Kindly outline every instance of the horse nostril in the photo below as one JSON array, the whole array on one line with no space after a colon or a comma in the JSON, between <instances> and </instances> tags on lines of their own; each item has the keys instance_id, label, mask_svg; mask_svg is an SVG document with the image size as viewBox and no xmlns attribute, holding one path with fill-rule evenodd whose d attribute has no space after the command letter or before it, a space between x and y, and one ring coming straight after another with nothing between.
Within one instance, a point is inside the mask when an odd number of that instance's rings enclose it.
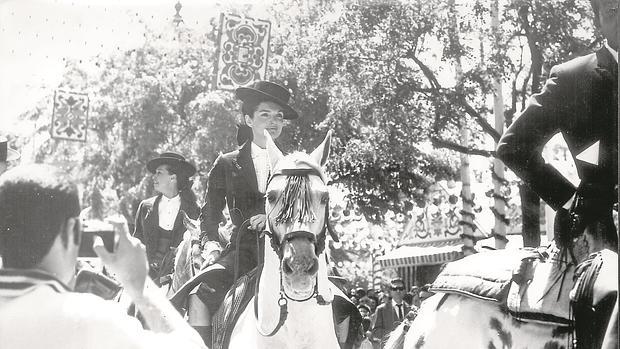
<instances>
[{"instance_id":1,"label":"horse nostril","mask_svg":"<svg viewBox=\"0 0 620 349\"><path fill-rule=\"evenodd\" d=\"M307 274L311 275L315 274L318 270L319 266L318 259L315 258L312 264L306 271Z\"/></svg>"},{"instance_id":2,"label":"horse nostril","mask_svg":"<svg viewBox=\"0 0 620 349\"><path fill-rule=\"evenodd\" d=\"M285 274L292 274L293 272L293 270L289 263L291 262L290 258L286 258L283 263L283 270Z\"/></svg>"}]
</instances>

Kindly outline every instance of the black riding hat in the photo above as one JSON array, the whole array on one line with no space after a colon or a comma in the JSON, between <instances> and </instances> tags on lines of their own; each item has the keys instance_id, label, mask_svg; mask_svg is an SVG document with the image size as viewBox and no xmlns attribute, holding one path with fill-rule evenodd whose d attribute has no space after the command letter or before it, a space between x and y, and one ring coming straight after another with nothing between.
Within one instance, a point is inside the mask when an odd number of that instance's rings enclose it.
<instances>
[{"instance_id":1,"label":"black riding hat","mask_svg":"<svg viewBox=\"0 0 620 349\"><path fill-rule=\"evenodd\" d=\"M290 93L286 88L277 84L267 81L257 81L250 87L240 87L236 89L235 94L241 100L245 102L246 100L255 101L272 101L282 106L284 119L297 119L299 116L297 112L289 105Z\"/></svg>"},{"instance_id":2,"label":"black riding hat","mask_svg":"<svg viewBox=\"0 0 620 349\"><path fill-rule=\"evenodd\" d=\"M189 177L193 176L196 172L196 168L190 163L180 154L173 152L164 152L157 157L151 160L147 164L147 168L149 172L154 173L159 166L163 164L167 164L177 168L179 172Z\"/></svg>"}]
</instances>

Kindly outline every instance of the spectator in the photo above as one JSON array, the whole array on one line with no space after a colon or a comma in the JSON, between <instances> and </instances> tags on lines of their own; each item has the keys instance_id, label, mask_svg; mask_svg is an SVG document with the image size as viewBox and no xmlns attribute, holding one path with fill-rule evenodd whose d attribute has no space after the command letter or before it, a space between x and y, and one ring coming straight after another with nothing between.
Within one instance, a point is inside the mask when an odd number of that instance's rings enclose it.
<instances>
[{"instance_id":1,"label":"spectator","mask_svg":"<svg viewBox=\"0 0 620 349\"><path fill-rule=\"evenodd\" d=\"M360 344L359 349L373 349L373 345L371 341L370 340L371 334L370 330L371 324L371 319L368 317L366 317L362 319L362 325L364 333L365 334L363 339Z\"/></svg>"},{"instance_id":2,"label":"spectator","mask_svg":"<svg viewBox=\"0 0 620 349\"><path fill-rule=\"evenodd\" d=\"M371 297L376 297L377 293L374 289L370 288L368 290L367 288L366 294L367 296L373 298Z\"/></svg>"},{"instance_id":3,"label":"spectator","mask_svg":"<svg viewBox=\"0 0 620 349\"><path fill-rule=\"evenodd\" d=\"M389 301L390 299L390 297L388 293L380 292L380 294L379 299L381 304L383 304Z\"/></svg>"},{"instance_id":4,"label":"spectator","mask_svg":"<svg viewBox=\"0 0 620 349\"><path fill-rule=\"evenodd\" d=\"M94 249L104 263L117 277L138 308L150 330L143 329L137 320L126 315L117 303L112 303L93 295L72 293L68 286L74 278L77 255L82 235L79 217L80 209L77 187L64 172L50 166L32 165L17 167L0 176L0 253L4 258L4 268L0 270L0 335L2 348L76 348L205 348L199 336L181 317L147 276L148 266L144 245L130 236L125 221L111 222L119 239L113 252L108 252L99 238Z\"/></svg>"},{"instance_id":5,"label":"spectator","mask_svg":"<svg viewBox=\"0 0 620 349\"><path fill-rule=\"evenodd\" d=\"M362 318L369 317L370 317L370 312L371 312L370 308L366 305L365 304L361 304L357 306L358 309Z\"/></svg>"},{"instance_id":6,"label":"spectator","mask_svg":"<svg viewBox=\"0 0 620 349\"><path fill-rule=\"evenodd\" d=\"M390 290L391 300L378 306L375 313L375 322L372 331L372 340L376 343L380 343L380 347L383 348L388 335L402 322L405 316L410 310L409 305L402 301L405 294L405 288L404 281L398 277L390 281Z\"/></svg>"},{"instance_id":7,"label":"spectator","mask_svg":"<svg viewBox=\"0 0 620 349\"><path fill-rule=\"evenodd\" d=\"M420 297L419 293L420 291L419 287L414 285L413 287L412 285L410 292L412 295L412 305L418 308L420 307L421 303Z\"/></svg>"},{"instance_id":8,"label":"spectator","mask_svg":"<svg viewBox=\"0 0 620 349\"><path fill-rule=\"evenodd\" d=\"M358 287L355 291L355 296L360 300L364 297L366 296L366 292L364 288Z\"/></svg>"},{"instance_id":9,"label":"spectator","mask_svg":"<svg viewBox=\"0 0 620 349\"><path fill-rule=\"evenodd\" d=\"M372 313L374 313L379 302L377 297L374 295L370 296L367 296L369 299L368 307L369 306Z\"/></svg>"}]
</instances>

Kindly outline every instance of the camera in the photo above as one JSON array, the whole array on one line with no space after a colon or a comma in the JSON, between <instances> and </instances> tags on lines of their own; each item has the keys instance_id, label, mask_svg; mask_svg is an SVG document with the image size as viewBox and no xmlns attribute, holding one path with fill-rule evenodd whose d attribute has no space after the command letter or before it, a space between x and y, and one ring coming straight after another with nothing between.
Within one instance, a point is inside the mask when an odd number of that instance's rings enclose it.
<instances>
[{"instance_id":1,"label":"camera","mask_svg":"<svg viewBox=\"0 0 620 349\"><path fill-rule=\"evenodd\" d=\"M99 220L90 219L92 220L82 220L82 237L78 255L78 257L97 257L97 256L93 249L94 236L98 236L103 240L104 246L108 252L114 252L114 249L116 241L116 236L113 225Z\"/></svg>"}]
</instances>

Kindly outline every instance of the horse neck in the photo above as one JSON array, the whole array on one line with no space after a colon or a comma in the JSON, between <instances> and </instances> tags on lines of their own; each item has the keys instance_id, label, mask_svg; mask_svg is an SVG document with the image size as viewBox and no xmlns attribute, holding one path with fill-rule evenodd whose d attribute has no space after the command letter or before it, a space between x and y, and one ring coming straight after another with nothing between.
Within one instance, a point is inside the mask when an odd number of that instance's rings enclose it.
<instances>
[{"instance_id":1,"label":"horse neck","mask_svg":"<svg viewBox=\"0 0 620 349\"><path fill-rule=\"evenodd\" d=\"M576 259L577 265L587 259L591 254L606 250L617 252L615 246L609 246L601 239L599 239L594 235L587 233L583 233L579 238L575 239L572 247L572 252Z\"/></svg>"},{"instance_id":2,"label":"horse neck","mask_svg":"<svg viewBox=\"0 0 620 349\"><path fill-rule=\"evenodd\" d=\"M278 303L280 296L280 260L272 248L267 235L264 247L264 262L259 279L257 294L257 324L263 333L270 333L275 329L280 320L280 307ZM314 336L316 341L322 336L327 336L328 332L321 333L316 331L329 331L334 332L334 326L331 305L318 305L317 299L313 298L303 302L298 302L287 300L287 308L288 314L281 331L291 334L301 341L311 340ZM318 278L319 292L329 301L333 300L333 295L325 295L326 291L320 290L330 285L327 280L325 256L323 252L319 257L320 262L319 273L325 273L324 278L321 274Z\"/></svg>"}]
</instances>

